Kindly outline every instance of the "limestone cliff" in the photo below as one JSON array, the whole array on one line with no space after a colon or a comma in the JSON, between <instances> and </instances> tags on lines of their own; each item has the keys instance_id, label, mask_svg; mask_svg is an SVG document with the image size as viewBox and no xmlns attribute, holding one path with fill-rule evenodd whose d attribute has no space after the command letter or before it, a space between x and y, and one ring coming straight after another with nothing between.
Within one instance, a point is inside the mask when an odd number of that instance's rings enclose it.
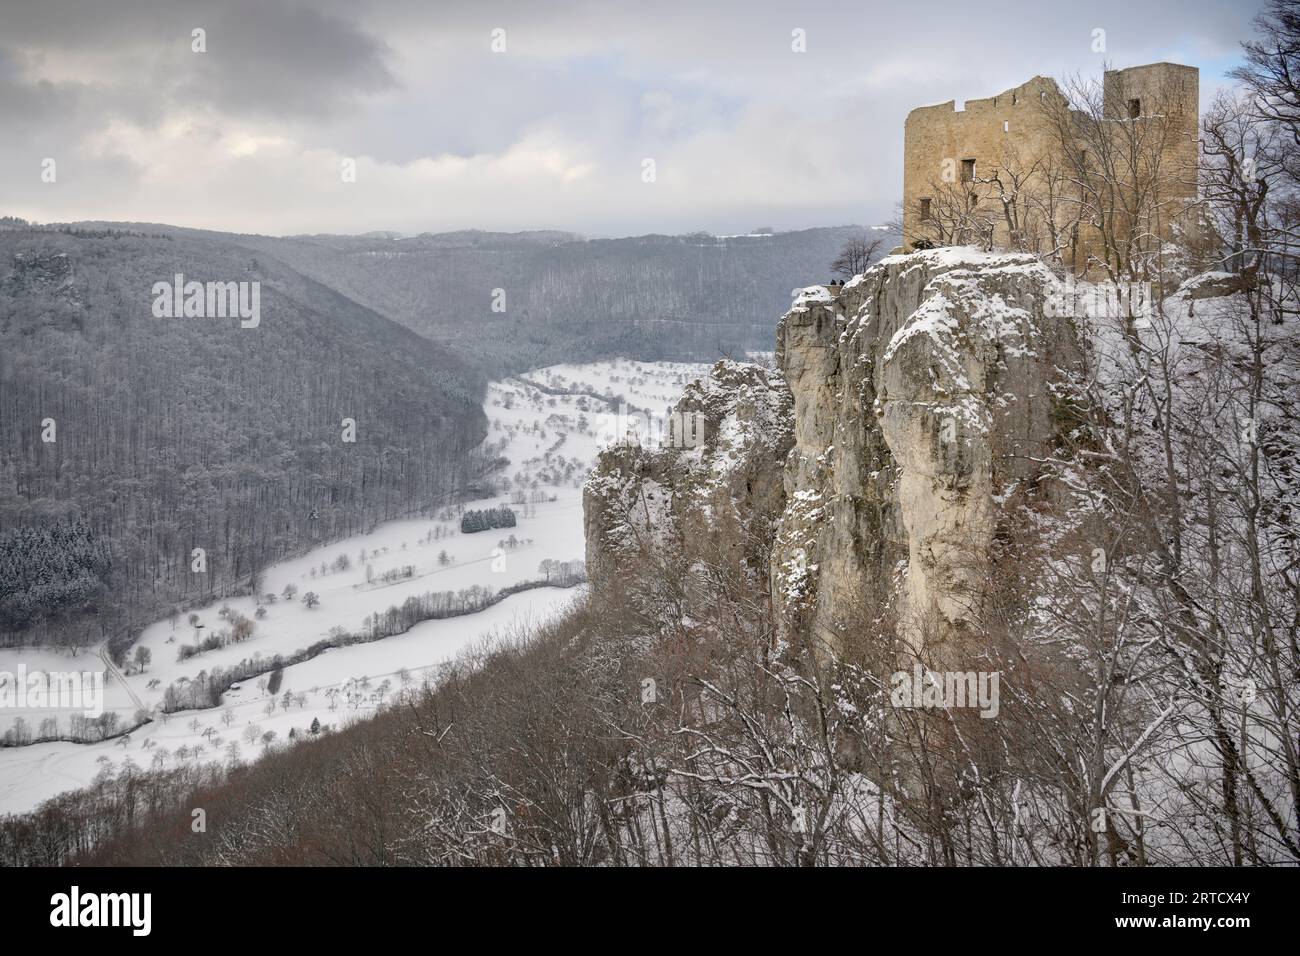
<instances>
[{"instance_id":1,"label":"limestone cliff","mask_svg":"<svg viewBox=\"0 0 1300 956\"><path fill-rule=\"evenodd\" d=\"M778 329L777 359L794 395L796 442L784 468L787 498L772 559L772 594L782 632L833 651L841 645L846 629L891 613L907 637L936 655L978 617L994 537L1014 533L1007 516L1029 496L1042 495L1040 461L1052 449L1056 435L1055 389L1080 361L1071 323L1043 316L1052 274L1035 257L946 249L887 258L832 296L817 288L797 301Z\"/></svg>"},{"instance_id":2,"label":"limestone cliff","mask_svg":"<svg viewBox=\"0 0 1300 956\"><path fill-rule=\"evenodd\" d=\"M708 408L710 433L704 447L688 451L618 448L604 454L585 492L588 567L597 586L649 547L661 554L699 549L701 540L734 540L736 567L748 567L770 552L766 577L783 643L809 642L826 654L839 650L848 631L891 615L904 635L936 657L977 619L995 540L1015 535L1015 507L1052 493L1040 465L1057 440L1057 390L1078 366L1080 354L1071 322L1043 315L1052 275L1035 257L948 249L889 257L833 294L820 285L803 291L778 327L776 361L781 375L770 377L757 368L722 362L684 397L681 408Z\"/></svg>"}]
</instances>

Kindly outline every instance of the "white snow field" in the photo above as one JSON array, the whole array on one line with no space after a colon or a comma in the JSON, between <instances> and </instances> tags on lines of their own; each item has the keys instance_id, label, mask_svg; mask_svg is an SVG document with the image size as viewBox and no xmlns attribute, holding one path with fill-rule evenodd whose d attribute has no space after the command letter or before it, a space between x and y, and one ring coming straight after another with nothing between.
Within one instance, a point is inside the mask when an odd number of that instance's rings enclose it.
<instances>
[{"instance_id":1,"label":"white snow field","mask_svg":"<svg viewBox=\"0 0 1300 956\"><path fill-rule=\"evenodd\" d=\"M106 674L103 705L129 727L138 709L152 710L154 720L125 735L94 743L52 742L0 748L0 813L27 811L60 792L89 784L98 772L119 770L129 761L138 767L173 766L176 761L249 760L265 747L306 732L314 720L335 727L370 714L405 689L436 678L439 666L460 654L508 638L563 611L579 590L546 587L523 591L477 613L419 623L404 634L327 650L313 659L286 667L277 694L269 694L266 673L240 682L225 693L220 706L163 715L160 706L169 685L182 688L201 673L261 658L288 657L328 637L335 627L357 635L369 632L365 621L413 595L478 587L496 591L519 582L547 577L541 562L575 562L584 556L581 487L601 447L629 433L652 444L659 424L642 417L662 418L687 384L708 372L705 365L617 361L556 366L490 384L484 404L489 430L482 450L510 462L493 476L503 493L487 500L463 503L466 509L512 504L518 526L462 535L455 508L434 517L394 521L271 567L264 576L262 601L252 595L219 601L145 628L136 644L150 650L151 661L142 673ZM105 670L98 649L0 648L0 673ZM179 661L179 648L228 627L240 614L254 623L250 636ZM52 716L63 734L70 730L70 712L0 707L0 734L22 717L32 735ZM410 566L412 574L384 584L382 575ZM301 599L313 591L320 602L310 609ZM298 588L292 599L283 596L288 585Z\"/></svg>"}]
</instances>

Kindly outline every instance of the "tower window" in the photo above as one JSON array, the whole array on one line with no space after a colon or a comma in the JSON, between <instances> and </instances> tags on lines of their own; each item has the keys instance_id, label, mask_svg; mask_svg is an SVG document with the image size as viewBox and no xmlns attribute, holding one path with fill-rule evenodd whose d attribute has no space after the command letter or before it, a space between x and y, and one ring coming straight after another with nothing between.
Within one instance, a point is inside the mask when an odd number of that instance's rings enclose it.
<instances>
[{"instance_id":1,"label":"tower window","mask_svg":"<svg viewBox=\"0 0 1300 956\"><path fill-rule=\"evenodd\" d=\"M1138 119L1141 115L1141 103L1140 99L1129 99L1127 105L1129 119Z\"/></svg>"},{"instance_id":2,"label":"tower window","mask_svg":"<svg viewBox=\"0 0 1300 956\"><path fill-rule=\"evenodd\" d=\"M962 182L969 182L973 181L975 177L975 171L976 159L962 159Z\"/></svg>"},{"instance_id":3,"label":"tower window","mask_svg":"<svg viewBox=\"0 0 1300 956\"><path fill-rule=\"evenodd\" d=\"M931 218L931 198L920 198L920 217L921 221L929 221Z\"/></svg>"}]
</instances>

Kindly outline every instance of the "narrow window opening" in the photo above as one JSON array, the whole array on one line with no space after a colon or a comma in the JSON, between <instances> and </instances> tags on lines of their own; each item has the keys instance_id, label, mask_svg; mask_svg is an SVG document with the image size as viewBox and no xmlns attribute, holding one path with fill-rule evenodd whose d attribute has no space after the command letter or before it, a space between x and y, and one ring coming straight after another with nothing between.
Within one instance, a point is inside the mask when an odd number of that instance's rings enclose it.
<instances>
[{"instance_id":1,"label":"narrow window opening","mask_svg":"<svg viewBox=\"0 0 1300 956\"><path fill-rule=\"evenodd\" d=\"M963 182L970 182L974 180L975 176L976 159L962 159L962 172L961 177Z\"/></svg>"},{"instance_id":2,"label":"narrow window opening","mask_svg":"<svg viewBox=\"0 0 1300 956\"><path fill-rule=\"evenodd\" d=\"M1009 121L1004 121L1003 126L1003 132L1005 133L1009 132Z\"/></svg>"},{"instance_id":3,"label":"narrow window opening","mask_svg":"<svg viewBox=\"0 0 1300 956\"><path fill-rule=\"evenodd\" d=\"M1141 115L1141 103L1140 99L1130 99L1127 104L1128 112L1129 119L1138 119Z\"/></svg>"},{"instance_id":4,"label":"narrow window opening","mask_svg":"<svg viewBox=\"0 0 1300 956\"><path fill-rule=\"evenodd\" d=\"M920 198L920 217L921 221L929 221L931 217L931 198Z\"/></svg>"}]
</instances>

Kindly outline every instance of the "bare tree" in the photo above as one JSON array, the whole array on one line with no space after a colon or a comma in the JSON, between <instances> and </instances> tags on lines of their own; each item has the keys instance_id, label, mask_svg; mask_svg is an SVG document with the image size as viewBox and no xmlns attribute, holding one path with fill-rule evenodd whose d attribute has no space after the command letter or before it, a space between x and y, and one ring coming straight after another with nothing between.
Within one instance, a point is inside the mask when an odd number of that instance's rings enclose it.
<instances>
[{"instance_id":1,"label":"bare tree","mask_svg":"<svg viewBox=\"0 0 1300 956\"><path fill-rule=\"evenodd\" d=\"M1079 272L1101 269L1112 280L1153 280L1166 268L1163 258L1175 222L1186 210L1188 195L1194 193L1195 168L1176 168L1179 137L1195 135L1195 123L1183 111L1187 105L1184 93L1172 80L1145 94L1135 115L1130 104L1118 101L1122 93L1101 80L1076 77L1066 81L1061 96L1045 97L1037 106L1062 165L1054 174L1075 193L1068 201L1077 204L1077 214L1070 216L1085 227L1069 257Z\"/></svg>"},{"instance_id":2,"label":"bare tree","mask_svg":"<svg viewBox=\"0 0 1300 956\"><path fill-rule=\"evenodd\" d=\"M847 241L831 264L831 268L833 275L848 279L865 272L875 259L884 240L878 237L855 237Z\"/></svg>"},{"instance_id":3,"label":"bare tree","mask_svg":"<svg viewBox=\"0 0 1300 956\"><path fill-rule=\"evenodd\" d=\"M1253 96L1253 106L1260 118L1278 124L1291 134L1293 146L1300 146L1300 2L1296 0L1270 0L1267 9L1256 17L1255 25L1264 38L1242 43L1246 63L1228 74L1241 82Z\"/></svg>"}]
</instances>

